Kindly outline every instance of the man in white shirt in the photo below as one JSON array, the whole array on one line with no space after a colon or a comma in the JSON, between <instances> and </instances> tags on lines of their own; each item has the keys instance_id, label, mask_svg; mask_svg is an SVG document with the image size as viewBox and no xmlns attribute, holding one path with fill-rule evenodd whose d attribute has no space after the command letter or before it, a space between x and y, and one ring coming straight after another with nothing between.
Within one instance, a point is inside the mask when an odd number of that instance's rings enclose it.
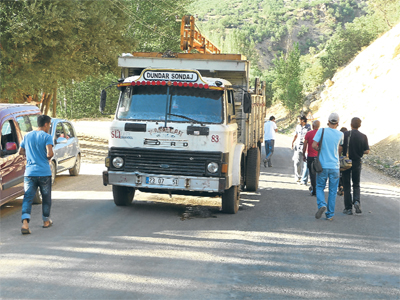
<instances>
[{"instance_id":1,"label":"man in white shirt","mask_svg":"<svg viewBox=\"0 0 400 300\"><path fill-rule=\"evenodd\" d=\"M299 124L297 125L292 143L292 150L294 150L294 154L292 160L294 161L294 165L295 181L300 183L303 172L303 167L307 166L306 165L304 166L303 157L303 150L304 138L307 132L311 130L311 126L307 123L307 118L304 116L299 116L298 119ZM296 141L296 146L295 144Z\"/></svg>"},{"instance_id":2,"label":"man in white shirt","mask_svg":"<svg viewBox=\"0 0 400 300\"><path fill-rule=\"evenodd\" d=\"M274 151L274 148L275 134L278 130L275 122L275 118L276 117L272 116L269 119L269 121L265 122L264 127L264 137L265 143L266 157L264 160L264 167L267 167L267 163L268 163L268 167L272 167L272 165L271 158Z\"/></svg>"}]
</instances>

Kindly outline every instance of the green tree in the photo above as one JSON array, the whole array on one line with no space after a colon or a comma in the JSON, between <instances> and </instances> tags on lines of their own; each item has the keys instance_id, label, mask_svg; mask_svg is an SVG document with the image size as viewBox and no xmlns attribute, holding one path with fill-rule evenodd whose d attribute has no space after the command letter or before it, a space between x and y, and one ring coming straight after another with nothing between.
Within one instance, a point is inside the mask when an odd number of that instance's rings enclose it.
<instances>
[{"instance_id":1,"label":"green tree","mask_svg":"<svg viewBox=\"0 0 400 300\"><path fill-rule=\"evenodd\" d=\"M370 10L381 17L385 22L389 28L391 28L399 21L400 17L400 1L398 0L369 0L368 2L368 6Z\"/></svg>"},{"instance_id":2,"label":"green tree","mask_svg":"<svg viewBox=\"0 0 400 300\"><path fill-rule=\"evenodd\" d=\"M130 51L133 47L133 40L125 34L128 20L128 16L116 5L118 1L96 0L88 0L84 1L74 0L65 1L61 0L27 0L23 1L1 1L0 7L1 37L1 98L11 100L16 100L25 94L45 93L52 94L57 87L68 83L72 80L79 81L90 75L94 76L101 73L116 71L116 57L118 53Z\"/></svg>"},{"instance_id":3,"label":"green tree","mask_svg":"<svg viewBox=\"0 0 400 300\"><path fill-rule=\"evenodd\" d=\"M272 85L274 92L274 98L281 101L285 107L286 107L292 112L299 110L302 104L303 98L303 89L301 81L300 55L300 51L298 43L295 43L292 49L285 55L282 53L273 60L274 66L275 79Z\"/></svg>"},{"instance_id":4,"label":"green tree","mask_svg":"<svg viewBox=\"0 0 400 300\"><path fill-rule=\"evenodd\" d=\"M123 0L121 6L129 16L131 24L127 29L127 35L134 39L137 43L133 50L138 51L149 51L162 52L169 50L176 52L180 52L180 22L183 16L188 14L187 7L187 0L150 0L146 1L136 0Z\"/></svg>"}]
</instances>

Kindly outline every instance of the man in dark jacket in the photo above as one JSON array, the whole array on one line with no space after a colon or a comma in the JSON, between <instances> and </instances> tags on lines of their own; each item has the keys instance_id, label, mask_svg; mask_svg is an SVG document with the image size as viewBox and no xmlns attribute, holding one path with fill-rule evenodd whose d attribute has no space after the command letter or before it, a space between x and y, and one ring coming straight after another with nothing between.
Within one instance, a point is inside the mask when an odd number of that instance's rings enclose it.
<instances>
[{"instance_id":1,"label":"man in dark jacket","mask_svg":"<svg viewBox=\"0 0 400 300\"><path fill-rule=\"evenodd\" d=\"M344 132L344 138L343 153L345 156L349 149L349 157L352 161L352 168L342 172L343 185L344 191L344 202L345 208L343 212L348 215L353 215L352 209L354 204L356 214L361 214L362 212L360 206L360 180L362 165L361 159L363 155L369 153L369 146L367 136L358 130L361 125L361 119L356 117L351 120L351 131ZM351 194L351 182L352 180L353 192L353 198Z\"/></svg>"}]
</instances>

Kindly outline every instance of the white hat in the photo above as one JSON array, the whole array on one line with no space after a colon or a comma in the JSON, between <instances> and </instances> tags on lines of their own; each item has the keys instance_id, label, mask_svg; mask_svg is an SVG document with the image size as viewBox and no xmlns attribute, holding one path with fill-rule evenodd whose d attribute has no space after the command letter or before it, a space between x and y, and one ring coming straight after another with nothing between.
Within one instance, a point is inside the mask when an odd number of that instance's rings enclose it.
<instances>
[{"instance_id":1,"label":"white hat","mask_svg":"<svg viewBox=\"0 0 400 300\"><path fill-rule=\"evenodd\" d=\"M332 112L329 116L328 121L333 124L337 124L339 121L339 116L338 114L334 112L333 114Z\"/></svg>"}]
</instances>

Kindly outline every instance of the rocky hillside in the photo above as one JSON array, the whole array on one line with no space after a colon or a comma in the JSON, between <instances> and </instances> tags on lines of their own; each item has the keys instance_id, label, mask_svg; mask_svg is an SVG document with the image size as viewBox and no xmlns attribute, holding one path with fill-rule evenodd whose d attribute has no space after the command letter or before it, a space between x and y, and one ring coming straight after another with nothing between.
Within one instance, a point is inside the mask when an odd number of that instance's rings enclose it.
<instances>
[{"instance_id":1,"label":"rocky hillside","mask_svg":"<svg viewBox=\"0 0 400 300\"><path fill-rule=\"evenodd\" d=\"M366 162L400 179L400 124L396 121L400 120L400 94L399 90L400 80L400 24L398 24L360 53L353 61L340 71L336 73L332 79L327 81L320 90L308 96L305 105L305 109L311 111L314 117L324 124L331 112L337 112L340 116L340 127L344 126L350 129L351 118L358 117L363 120L360 130L368 136L372 154L366 157Z\"/></svg>"}]
</instances>

